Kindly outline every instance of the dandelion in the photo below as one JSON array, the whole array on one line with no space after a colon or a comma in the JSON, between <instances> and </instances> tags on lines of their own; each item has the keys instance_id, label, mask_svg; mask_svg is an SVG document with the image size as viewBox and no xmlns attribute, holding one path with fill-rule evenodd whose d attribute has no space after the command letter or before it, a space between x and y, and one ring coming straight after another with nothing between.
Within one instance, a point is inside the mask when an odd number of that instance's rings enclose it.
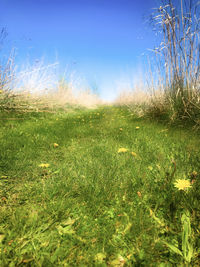
<instances>
[{"instance_id":1,"label":"dandelion","mask_svg":"<svg viewBox=\"0 0 200 267\"><path fill-rule=\"evenodd\" d=\"M59 146L57 143L55 143L53 144L55 148Z\"/></svg>"},{"instance_id":2,"label":"dandelion","mask_svg":"<svg viewBox=\"0 0 200 267\"><path fill-rule=\"evenodd\" d=\"M120 131L124 130L122 129L124 128L119 128Z\"/></svg>"},{"instance_id":3,"label":"dandelion","mask_svg":"<svg viewBox=\"0 0 200 267\"><path fill-rule=\"evenodd\" d=\"M178 179L174 184L175 187L179 189L177 190L184 190L188 188L192 187L190 181L185 179Z\"/></svg>"},{"instance_id":4,"label":"dandelion","mask_svg":"<svg viewBox=\"0 0 200 267\"><path fill-rule=\"evenodd\" d=\"M135 157L138 155L134 152L131 152L131 154Z\"/></svg>"},{"instance_id":5,"label":"dandelion","mask_svg":"<svg viewBox=\"0 0 200 267\"><path fill-rule=\"evenodd\" d=\"M43 168L47 168L51 165L49 164L45 163L47 164L43 163L39 165L39 167Z\"/></svg>"},{"instance_id":6,"label":"dandelion","mask_svg":"<svg viewBox=\"0 0 200 267\"><path fill-rule=\"evenodd\" d=\"M137 126L136 125L136 129L139 129L141 127Z\"/></svg>"},{"instance_id":7,"label":"dandelion","mask_svg":"<svg viewBox=\"0 0 200 267\"><path fill-rule=\"evenodd\" d=\"M120 148L118 151L118 153L123 153L128 151L128 149L124 148Z\"/></svg>"}]
</instances>

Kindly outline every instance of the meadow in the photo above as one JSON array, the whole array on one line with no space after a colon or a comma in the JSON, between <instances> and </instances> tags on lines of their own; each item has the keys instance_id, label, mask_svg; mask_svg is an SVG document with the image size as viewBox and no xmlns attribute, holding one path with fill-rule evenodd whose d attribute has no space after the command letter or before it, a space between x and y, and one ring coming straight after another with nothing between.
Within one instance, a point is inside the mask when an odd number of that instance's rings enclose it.
<instances>
[{"instance_id":1,"label":"meadow","mask_svg":"<svg viewBox=\"0 0 200 267\"><path fill-rule=\"evenodd\" d=\"M154 266L158 267L183 266L200 266L200 104L200 52L199 47L200 5L182 1L175 7L172 0L163 1L163 5L155 9L151 19L154 29L160 36L161 43L153 50L153 57L147 57L144 73L148 76L139 85L130 83L130 89L121 92L112 103L105 103L91 89L84 90L81 82L74 80L74 75L63 75L61 79L56 76L55 67L58 63L43 66L42 62L28 66L26 70L18 71L15 66L13 53L9 54L6 62L1 58L0 65L0 266L44 266L119 266ZM6 35L3 29L0 34L0 45Z\"/></svg>"},{"instance_id":2,"label":"meadow","mask_svg":"<svg viewBox=\"0 0 200 267\"><path fill-rule=\"evenodd\" d=\"M199 230L200 212L199 206L200 192L200 144L199 131L194 132L190 126L172 125L147 118L137 116L126 107L113 106L101 106L95 109L72 108L69 113L61 109L54 112L29 112L25 113L1 112L0 119L0 203L0 245L1 249L0 266L161 266L200 266L200 234Z\"/></svg>"}]
</instances>

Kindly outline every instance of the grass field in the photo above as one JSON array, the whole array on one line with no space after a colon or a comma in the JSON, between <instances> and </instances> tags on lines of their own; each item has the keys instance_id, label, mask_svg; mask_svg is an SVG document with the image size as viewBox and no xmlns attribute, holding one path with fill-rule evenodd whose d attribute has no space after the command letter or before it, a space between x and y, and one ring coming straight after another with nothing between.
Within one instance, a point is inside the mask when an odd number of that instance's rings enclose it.
<instances>
[{"instance_id":1,"label":"grass field","mask_svg":"<svg viewBox=\"0 0 200 267\"><path fill-rule=\"evenodd\" d=\"M54 113L30 113L19 115L2 112L0 116L0 243L1 252L0 266L161 266L200 266L200 143L199 132L195 132L189 127L175 127L142 118L138 118L125 108L115 107L103 107L98 109L86 110L76 109L68 113L61 111ZM178 179L185 179L190 181L191 187L179 191L174 184Z\"/></svg>"}]
</instances>

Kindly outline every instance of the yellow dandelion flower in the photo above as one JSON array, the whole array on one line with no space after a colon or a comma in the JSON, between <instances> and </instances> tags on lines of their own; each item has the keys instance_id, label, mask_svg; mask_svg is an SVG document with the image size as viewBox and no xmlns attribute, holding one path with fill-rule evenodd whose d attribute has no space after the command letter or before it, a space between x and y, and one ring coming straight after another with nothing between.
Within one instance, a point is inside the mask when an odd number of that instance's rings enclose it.
<instances>
[{"instance_id":1,"label":"yellow dandelion flower","mask_svg":"<svg viewBox=\"0 0 200 267\"><path fill-rule=\"evenodd\" d=\"M134 152L131 152L131 154L135 157L138 155Z\"/></svg>"},{"instance_id":2,"label":"yellow dandelion flower","mask_svg":"<svg viewBox=\"0 0 200 267\"><path fill-rule=\"evenodd\" d=\"M123 128L119 128L120 131L123 131Z\"/></svg>"},{"instance_id":3,"label":"yellow dandelion flower","mask_svg":"<svg viewBox=\"0 0 200 267\"><path fill-rule=\"evenodd\" d=\"M139 129L141 127L137 126L136 125L136 129Z\"/></svg>"},{"instance_id":4,"label":"yellow dandelion flower","mask_svg":"<svg viewBox=\"0 0 200 267\"><path fill-rule=\"evenodd\" d=\"M123 153L128 151L128 149L124 148L120 148L118 151L118 153Z\"/></svg>"},{"instance_id":5,"label":"yellow dandelion flower","mask_svg":"<svg viewBox=\"0 0 200 267\"><path fill-rule=\"evenodd\" d=\"M55 143L53 144L55 148L59 146L57 143Z\"/></svg>"},{"instance_id":6,"label":"yellow dandelion flower","mask_svg":"<svg viewBox=\"0 0 200 267\"><path fill-rule=\"evenodd\" d=\"M39 167L46 168L48 168L50 165L51 164L43 163L39 165Z\"/></svg>"},{"instance_id":7,"label":"yellow dandelion flower","mask_svg":"<svg viewBox=\"0 0 200 267\"><path fill-rule=\"evenodd\" d=\"M184 190L188 188L192 187L190 181L185 179L178 179L174 184L175 187L179 189L177 190Z\"/></svg>"}]
</instances>

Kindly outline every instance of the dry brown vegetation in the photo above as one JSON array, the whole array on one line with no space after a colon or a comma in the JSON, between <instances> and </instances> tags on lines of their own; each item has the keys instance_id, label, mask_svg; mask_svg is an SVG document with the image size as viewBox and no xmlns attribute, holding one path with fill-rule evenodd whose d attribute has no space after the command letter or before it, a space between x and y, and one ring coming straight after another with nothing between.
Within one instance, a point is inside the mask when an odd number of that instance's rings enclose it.
<instances>
[{"instance_id":1,"label":"dry brown vegetation","mask_svg":"<svg viewBox=\"0 0 200 267\"><path fill-rule=\"evenodd\" d=\"M0 110L24 112L33 111L51 111L57 108L69 108L69 106L80 106L90 108L95 107L103 103L98 96L93 93L90 89L81 88L77 88L76 83L73 79L68 81L64 78L58 80L54 72L57 64L45 65L42 63L38 66L30 66L26 69L17 73L14 67L14 59L13 55L10 55L5 67L0 69L1 90L0 91Z\"/></svg>"},{"instance_id":2,"label":"dry brown vegetation","mask_svg":"<svg viewBox=\"0 0 200 267\"><path fill-rule=\"evenodd\" d=\"M147 60L149 63L147 86L143 91L133 90L132 94L129 93L121 94L117 101L118 103L127 105L133 109L139 105L144 114L148 114L152 117L164 117L170 120L187 120L193 122L196 126L200 126L200 43L199 33L200 29L200 16L199 3L192 1L185 1L181 0L178 4L171 0L164 0L159 8L155 8L155 12L152 14L151 21L155 31L161 34L161 43L153 50L153 57Z\"/></svg>"},{"instance_id":3,"label":"dry brown vegetation","mask_svg":"<svg viewBox=\"0 0 200 267\"><path fill-rule=\"evenodd\" d=\"M187 120L199 127L200 123L200 41L199 35L200 27L200 16L199 3L181 0L177 5L173 0L163 0L161 6L152 14L151 21L155 31L161 34L161 43L153 50L153 57L147 59L148 65L148 76L139 84L135 86L132 90L125 90L119 94L113 104L118 105L125 105L141 116L148 114L151 117L165 118L171 121L182 120ZM78 85L74 81L74 77L66 79L65 77L59 80L57 79L54 71L57 64L45 65L30 66L26 69L17 73L14 64L14 54L12 51L6 63L0 63L0 108L6 110L42 110L53 109L57 107L67 107L70 105L76 105L88 107L94 107L105 103L87 87L83 89L80 83ZM1 39L5 38L5 33L3 30L1 34Z\"/></svg>"}]
</instances>

